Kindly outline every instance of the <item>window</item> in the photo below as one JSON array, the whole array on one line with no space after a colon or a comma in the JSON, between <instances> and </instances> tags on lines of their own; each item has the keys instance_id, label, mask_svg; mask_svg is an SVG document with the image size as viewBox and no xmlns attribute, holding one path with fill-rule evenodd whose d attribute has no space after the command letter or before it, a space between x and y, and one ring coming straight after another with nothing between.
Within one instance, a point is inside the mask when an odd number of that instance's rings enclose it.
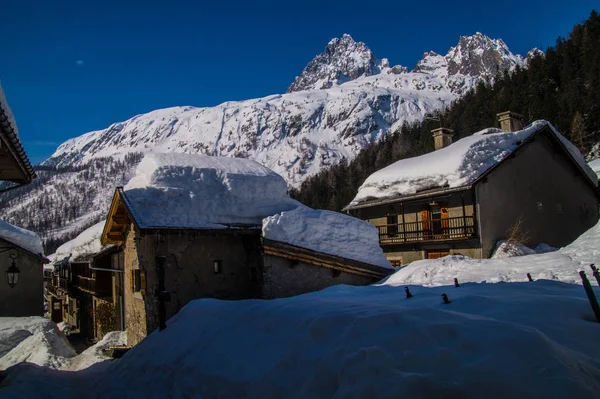
<instances>
[{"instance_id":1,"label":"window","mask_svg":"<svg viewBox=\"0 0 600 399\"><path fill-rule=\"evenodd\" d=\"M60 310L61 308L61 303L59 301L55 301L54 303L53 301L53 309L56 310Z\"/></svg>"},{"instance_id":2,"label":"window","mask_svg":"<svg viewBox=\"0 0 600 399\"><path fill-rule=\"evenodd\" d=\"M387 232L388 236L395 236L398 232L398 216L396 215L388 215L387 218Z\"/></svg>"},{"instance_id":3,"label":"window","mask_svg":"<svg viewBox=\"0 0 600 399\"><path fill-rule=\"evenodd\" d=\"M139 269L136 269L132 270L132 291L135 292L140 292L141 290L141 270Z\"/></svg>"},{"instance_id":4,"label":"window","mask_svg":"<svg viewBox=\"0 0 600 399\"><path fill-rule=\"evenodd\" d=\"M556 207L557 213L562 214L563 212L563 208L562 204L558 203L557 205L556 203Z\"/></svg>"},{"instance_id":5,"label":"window","mask_svg":"<svg viewBox=\"0 0 600 399\"><path fill-rule=\"evenodd\" d=\"M215 274L219 274L222 273L222 260L214 260L213 263L213 270Z\"/></svg>"}]
</instances>

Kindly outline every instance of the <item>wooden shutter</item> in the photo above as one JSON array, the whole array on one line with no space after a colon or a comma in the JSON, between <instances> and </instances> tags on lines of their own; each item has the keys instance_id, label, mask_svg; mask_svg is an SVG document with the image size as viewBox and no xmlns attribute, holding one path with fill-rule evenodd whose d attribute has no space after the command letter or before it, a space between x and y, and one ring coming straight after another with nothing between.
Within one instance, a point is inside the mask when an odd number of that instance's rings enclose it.
<instances>
[{"instance_id":1,"label":"wooden shutter","mask_svg":"<svg viewBox=\"0 0 600 399\"><path fill-rule=\"evenodd\" d=\"M449 234L449 212L448 208L444 207L445 208L441 208L441 217L442 221L441 222L444 236Z\"/></svg>"},{"instance_id":2,"label":"wooden shutter","mask_svg":"<svg viewBox=\"0 0 600 399\"><path fill-rule=\"evenodd\" d=\"M142 295L145 295L146 291L146 273L145 269L140 269L140 291Z\"/></svg>"},{"instance_id":3,"label":"wooden shutter","mask_svg":"<svg viewBox=\"0 0 600 399\"><path fill-rule=\"evenodd\" d=\"M428 236L431 235L431 228L429 212L427 209L421 211L421 217L422 221L421 224L424 236Z\"/></svg>"}]
</instances>

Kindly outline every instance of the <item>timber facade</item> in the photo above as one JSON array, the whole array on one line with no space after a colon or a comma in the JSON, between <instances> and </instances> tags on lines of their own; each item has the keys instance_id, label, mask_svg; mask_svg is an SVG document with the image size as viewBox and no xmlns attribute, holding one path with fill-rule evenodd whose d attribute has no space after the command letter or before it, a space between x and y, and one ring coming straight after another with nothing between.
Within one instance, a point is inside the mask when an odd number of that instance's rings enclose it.
<instances>
[{"instance_id":1,"label":"timber facade","mask_svg":"<svg viewBox=\"0 0 600 399\"><path fill-rule=\"evenodd\" d=\"M443 187L392 199L380 200L375 199L344 208L352 215L372 223L378 228L380 243L388 260L395 266L401 266L416 260L437 258L452 254L460 254L475 258L486 258L491 256L498 241L507 239L507 231L517 223L528 238L524 244L534 247L543 242L558 248L568 244L588 229L595 225L599 217L599 197L598 188L548 126L546 125L516 147L510 155L489 169L470 185L456 188ZM503 127L520 126L517 122L508 125L504 119Z\"/></svg>"}]
</instances>

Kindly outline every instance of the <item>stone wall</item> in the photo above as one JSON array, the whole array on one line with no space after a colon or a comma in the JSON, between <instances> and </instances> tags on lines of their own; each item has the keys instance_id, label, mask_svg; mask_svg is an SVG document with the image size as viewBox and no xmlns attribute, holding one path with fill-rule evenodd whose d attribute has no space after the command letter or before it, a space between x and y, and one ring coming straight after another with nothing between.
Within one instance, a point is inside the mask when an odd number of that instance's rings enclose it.
<instances>
[{"instance_id":1,"label":"stone wall","mask_svg":"<svg viewBox=\"0 0 600 399\"><path fill-rule=\"evenodd\" d=\"M202 298L237 299L256 298L260 296L260 252L259 230L250 234L233 232L211 233L180 230L139 235L139 240L134 240L135 229L131 228L127 236L124 253L126 326L128 333L128 344L134 345L158 327L158 299L156 292L158 287L157 256L165 256L165 290L171 293L171 300L165 303L167 320L174 315L191 300ZM137 268L141 270L142 290L137 292L132 291L132 279ZM219 261L220 270L215 272L214 261Z\"/></svg>"},{"instance_id":2,"label":"stone wall","mask_svg":"<svg viewBox=\"0 0 600 399\"><path fill-rule=\"evenodd\" d=\"M263 257L263 284L262 297L266 299L283 298L315 291L318 291L331 286L340 284L353 285L367 285L378 281L378 279L370 277L363 276L342 271L338 272L333 269L271 255L264 254Z\"/></svg>"},{"instance_id":3,"label":"stone wall","mask_svg":"<svg viewBox=\"0 0 600 399\"><path fill-rule=\"evenodd\" d=\"M18 281L16 286L12 288L8 285L6 269L11 266L12 260L10 256L11 251L0 253L0 317L14 317L37 316L43 316L44 312L43 269L43 265L41 259L37 256L17 247L18 257L15 262L20 271ZM0 247L13 247L14 245L7 241L0 239Z\"/></svg>"}]
</instances>

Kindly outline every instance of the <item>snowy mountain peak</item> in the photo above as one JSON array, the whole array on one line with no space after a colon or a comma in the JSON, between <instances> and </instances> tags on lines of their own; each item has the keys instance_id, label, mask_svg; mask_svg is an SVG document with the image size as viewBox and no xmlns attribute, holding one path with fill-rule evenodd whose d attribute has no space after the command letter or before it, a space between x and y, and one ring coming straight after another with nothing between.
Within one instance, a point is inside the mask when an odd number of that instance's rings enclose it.
<instances>
[{"instance_id":1,"label":"snowy mountain peak","mask_svg":"<svg viewBox=\"0 0 600 399\"><path fill-rule=\"evenodd\" d=\"M378 60L364 42L356 42L349 34L345 34L340 38L335 38L330 41L322 53L318 55L305 67L300 76L297 76L288 89L287 93L315 89L326 89L355 79L380 73L383 68L388 68L390 62L386 59Z\"/></svg>"},{"instance_id":2,"label":"snowy mountain peak","mask_svg":"<svg viewBox=\"0 0 600 399\"><path fill-rule=\"evenodd\" d=\"M502 39L493 39L477 31L473 36L461 36L457 45L451 48L445 56L440 55L432 51L425 53L423 57L416 65L414 72L429 73L438 76L447 76L460 75L492 79L496 74L505 70L512 71L518 65L522 67L525 63L521 56L513 54Z\"/></svg>"}]
</instances>

